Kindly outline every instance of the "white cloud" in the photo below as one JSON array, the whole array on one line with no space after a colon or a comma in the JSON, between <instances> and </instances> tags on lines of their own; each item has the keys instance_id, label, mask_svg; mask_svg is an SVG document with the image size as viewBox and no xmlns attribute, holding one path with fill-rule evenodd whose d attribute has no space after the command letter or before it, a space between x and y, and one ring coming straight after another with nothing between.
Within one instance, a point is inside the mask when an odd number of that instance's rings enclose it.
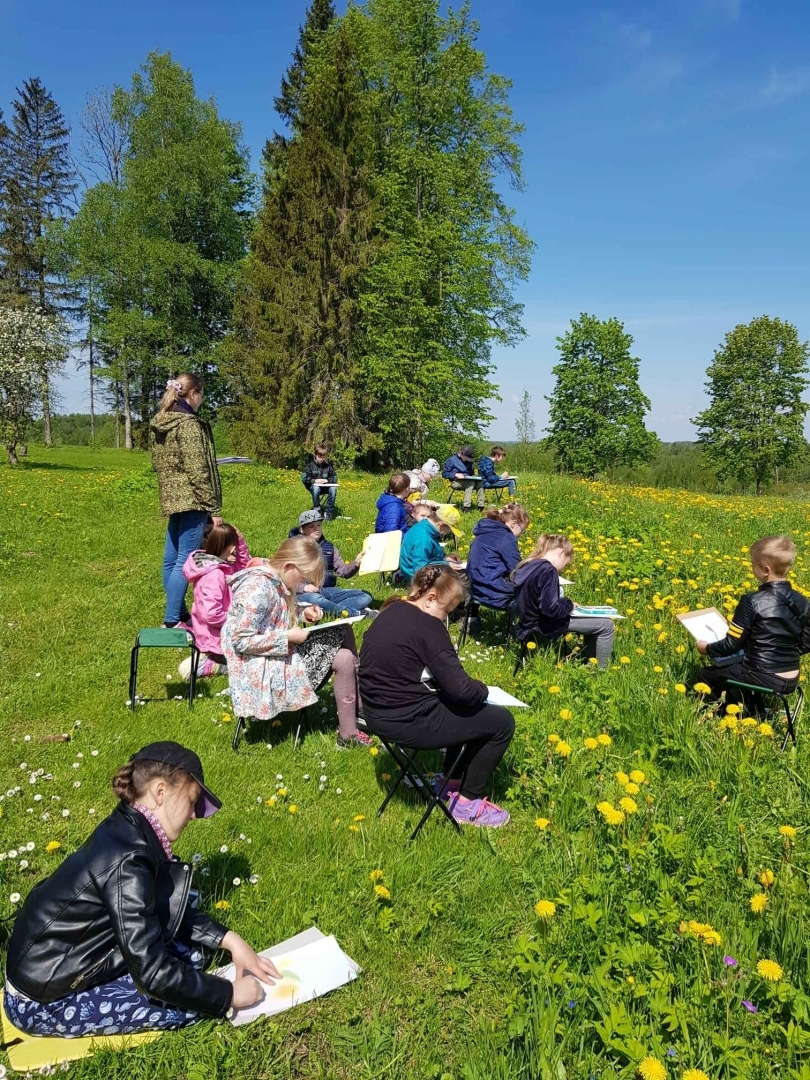
<instances>
[{"instance_id":1,"label":"white cloud","mask_svg":"<svg viewBox=\"0 0 810 1080\"><path fill-rule=\"evenodd\" d=\"M781 71L777 69L772 69L765 83L761 88L759 94L759 100L764 105L771 105L780 104L804 94L810 89L810 67L803 66L789 71Z\"/></svg>"}]
</instances>

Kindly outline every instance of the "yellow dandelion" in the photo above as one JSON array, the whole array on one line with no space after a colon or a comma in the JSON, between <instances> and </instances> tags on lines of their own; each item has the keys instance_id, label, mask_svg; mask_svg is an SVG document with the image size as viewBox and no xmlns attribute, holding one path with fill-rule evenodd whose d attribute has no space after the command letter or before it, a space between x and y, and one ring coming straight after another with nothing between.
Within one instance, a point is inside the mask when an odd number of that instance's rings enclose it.
<instances>
[{"instance_id":1,"label":"yellow dandelion","mask_svg":"<svg viewBox=\"0 0 810 1080\"><path fill-rule=\"evenodd\" d=\"M628 774L622 771L618 771L615 775L615 779L620 785L625 786L630 780Z\"/></svg>"},{"instance_id":2,"label":"yellow dandelion","mask_svg":"<svg viewBox=\"0 0 810 1080\"><path fill-rule=\"evenodd\" d=\"M382 869L376 868L371 871L369 875L370 880L374 883L379 882L383 880L384 875Z\"/></svg>"},{"instance_id":3,"label":"yellow dandelion","mask_svg":"<svg viewBox=\"0 0 810 1080\"><path fill-rule=\"evenodd\" d=\"M684 683L676 683L674 687L675 691L682 694L685 694L687 689Z\"/></svg>"},{"instance_id":4,"label":"yellow dandelion","mask_svg":"<svg viewBox=\"0 0 810 1080\"><path fill-rule=\"evenodd\" d=\"M544 921L548 921L555 917L556 911L556 906L551 900L540 900L534 905L534 910L537 917Z\"/></svg>"},{"instance_id":5,"label":"yellow dandelion","mask_svg":"<svg viewBox=\"0 0 810 1080\"><path fill-rule=\"evenodd\" d=\"M376 757L379 753L379 748L375 746L373 746L369 748L369 753L372 757Z\"/></svg>"},{"instance_id":6,"label":"yellow dandelion","mask_svg":"<svg viewBox=\"0 0 810 1080\"><path fill-rule=\"evenodd\" d=\"M376 884L374 887L374 892L377 897L382 900L390 900L391 896L390 890L385 886L381 884Z\"/></svg>"},{"instance_id":7,"label":"yellow dandelion","mask_svg":"<svg viewBox=\"0 0 810 1080\"><path fill-rule=\"evenodd\" d=\"M754 894L750 897L749 904L750 908L753 913L760 914L764 912L767 908L769 899L767 894L763 892Z\"/></svg>"},{"instance_id":8,"label":"yellow dandelion","mask_svg":"<svg viewBox=\"0 0 810 1080\"><path fill-rule=\"evenodd\" d=\"M527 649L531 651L535 650L537 647L536 642L530 640L527 644Z\"/></svg>"},{"instance_id":9,"label":"yellow dandelion","mask_svg":"<svg viewBox=\"0 0 810 1080\"><path fill-rule=\"evenodd\" d=\"M639 1063L637 1071L640 1076L645 1080L666 1080L667 1073L664 1065L661 1060L653 1056L647 1056Z\"/></svg>"},{"instance_id":10,"label":"yellow dandelion","mask_svg":"<svg viewBox=\"0 0 810 1080\"><path fill-rule=\"evenodd\" d=\"M698 922L694 920L691 920L686 924L689 931L698 936L713 930L712 924L706 924Z\"/></svg>"},{"instance_id":11,"label":"yellow dandelion","mask_svg":"<svg viewBox=\"0 0 810 1080\"><path fill-rule=\"evenodd\" d=\"M551 733L547 738L547 742L552 746L560 741L560 736L555 733Z\"/></svg>"},{"instance_id":12,"label":"yellow dandelion","mask_svg":"<svg viewBox=\"0 0 810 1080\"><path fill-rule=\"evenodd\" d=\"M267 806L275 806L277 802L277 797L274 795L265 800Z\"/></svg>"},{"instance_id":13,"label":"yellow dandelion","mask_svg":"<svg viewBox=\"0 0 810 1080\"><path fill-rule=\"evenodd\" d=\"M758 729L759 734L763 737L773 737L774 733L774 728L768 723L764 722L759 724Z\"/></svg>"},{"instance_id":14,"label":"yellow dandelion","mask_svg":"<svg viewBox=\"0 0 810 1080\"><path fill-rule=\"evenodd\" d=\"M293 814L297 813L298 809L297 805L291 803L288 807L288 813Z\"/></svg>"},{"instance_id":15,"label":"yellow dandelion","mask_svg":"<svg viewBox=\"0 0 810 1080\"><path fill-rule=\"evenodd\" d=\"M700 1069L690 1068L683 1073L682 1080L710 1080L710 1078L706 1072Z\"/></svg>"},{"instance_id":16,"label":"yellow dandelion","mask_svg":"<svg viewBox=\"0 0 810 1080\"><path fill-rule=\"evenodd\" d=\"M385 782L389 781L391 778L391 774L389 773L382 773L381 775L381 779Z\"/></svg>"},{"instance_id":17,"label":"yellow dandelion","mask_svg":"<svg viewBox=\"0 0 810 1080\"><path fill-rule=\"evenodd\" d=\"M353 821L356 822L361 822L365 820L365 815L359 814L358 814L353 817Z\"/></svg>"},{"instance_id":18,"label":"yellow dandelion","mask_svg":"<svg viewBox=\"0 0 810 1080\"><path fill-rule=\"evenodd\" d=\"M606 733L600 733L596 738L600 746L605 747L612 745L612 740L610 736Z\"/></svg>"},{"instance_id":19,"label":"yellow dandelion","mask_svg":"<svg viewBox=\"0 0 810 1080\"><path fill-rule=\"evenodd\" d=\"M643 770L635 769L630 772L629 777L632 782L638 784L642 784L646 782L646 776Z\"/></svg>"},{"instance_id":20,"label":"yellow dandelion","mask_svg":"<svg viewBox=\"0 0 810 1080\"><path fill-rule=\"evenodd\" d=\"M656 674L660 674L663 673L663 668L659 665L654 665L653 670Z\"/></svg>"},{"instance_id":21,"label":"yellow dandelion","mask_svg":"<svg viewBox=\"0 0 810 1080\"><path fill-rule=\"evenodd\" d=\"M759 876L760 883L766 888L772 887L776 880L773 872L768 869L763 869Z\"/></svg>"},{"instance_id":22,"label":"yellow dandelion","mask_svg":"<svg viewBox=\"0 0 810 1080\"><path fill-rule=\"evenodd\" d=\"M768 981L777 982L781 980L783 976L783 968L776 962L769 959L762 959L757 962L756 971L760 976Z\"/></svg>"},{"instance_id":23,"label":"yellow dandelion","mask_svg":"<svg viewBox=\"0 0 810 1080\"><path fill-rule=\"evenodd\" d=\"M278 796L283 798L284 796L285 798L288 793L287 789L286 787L282 787L278 789L277 794Z\"/></svg>"},{"instance_id":24,"label":"yellow dandelion","mask_svg":"<svg viewBox=\"0 0 810 1080\"><path fill-rule=\"evenodd\" d=\"M630 657L626 656L621 656L620 659L620 664L625 665L632 663Z\"/></svg>"},{"instance_id":25,"label":"yellow dandelion","mask_svg":"<svg viewBox=\"0 0 810 1080\"><path fill-rule=\"evenodd\" d=\"M588 664L592 666L596 666L598 663L598 659L594 656L595 657L590 657L588 660Z\"/></svg>"},{"instance_id":26,"label":"yellow dandelion","mask_svg":"<svg viewBox=\"0 0 810 1080\"><path fill-rule=\"evenodd\" d=\"M572 718L572 714L571 710L567 709L561 709L559 713L559 718L564 721L568 721Z\"/></svg>"},{"instance_id":27,"label":"yellow dandelion","mask_svg":"<svg viewBox=\"0 0 810 1080\"><path fill-rule=\"evenodd\" d=\"M722 943L722 937L719 932L711 928L700 935L702 941L706 944L712 946L720 946Z\"/></svg>"},{"instance_id":28,"label":"yellow dandelion","mask_svg":"<svg viewBox=\"0 0 810 1080\"><path fill-rule=\"evenodd\" d=\"M547 829L550 823L550 819L542 817L535 818L534 824L539 830L543 830Z\"/></svg>"},{"instance_id":29,"label":"yellow dandelion","mask_svg":"<svg viewBox=\"0 0 810 1080\"><path fill-rule=\"evenodd\" d=\"M59 841L53 840L46 844L45 849L46 853L52 853L60 849L62 845Z\"/></svg>"},{"instance_id":30,"label":"yellow dandelion","mask_svg":"<svg viewBox=\"0 0 810 1080\"><path fill-rule=\"evenodd\" d=\"M354 832L352 833L357 833L360 831L359 826L353 824L348 826L349 831Z\"/></svg>"},{"instance_id":31,"label":"yellow dandelion","mask_svg":"<svg viewBox=\"0 0 810 1080\"><path fill-rule=\"evenodd\" d=\"M229 901L223 899L216 902L215 909L221 911L225 911L229 910L231 906Z\"/></svg>"},{"instance_id":32,"label":"yellow dandelion","mask_svg":"<svg viewBox=\"0 0 810 1080\"><path fill-rule=\"evenodd\" d=\"M619 800L619 806L626 814L631 815L635 814L638 809L637 803L631 797L624 797Z\"/></svg>"},{"instance_id":33,"label":"yellow dandelion","mask_svg":"<svg viewBox=\"0 0 810 1080\"><path fill-rule=\"evenodd\" d=\"M624 785L625 794L630 796L638 794L640 790L640 786L628 780L628 784Z\"/></svg>"},{"instance_id":34,"label":"yellow dandelion","mask_svg":"<svg viewBox=\"0 0 810 1080\"><path fill-rule=\"evenodd\" d=\"M559 740L554 747L554 752L558 755L565 758L569 757L572 751L571 746L563 740Z\"/></svg>"},{"instance_id":35,"label":"yellow dandelion","mask_svg":"<svg viewBox=\"0 0 810 1080\"><path fill-rule=\"evenodd\" d=\"M665 631L659 634L657 639L658 643L663 643L667 641L669 634Z\"/></svg>"},{"instance_id":36,"label":"yellow dandelion","mask_svg":"<svg viewBox=\"0 0 810 1080\"><path fill-rule=\"evenodd\" d=\"M669 693L667 688L659 688L658 692L659 694L660 695L665 696Z\"/></svg>"},{"instance_id":37,"label":"yellow dandelion","mask_svg":"<svg viewBox=\"0 0 810 1080\"><path fill-rule=\"evenodd\" d=\"M548 688L550 694L559 694L561 689L558 685L553 685Z\"/></svg>"},{"instance_id":38,"label":"yellow dandelion","mask_svg":"<svg viewBox=\"0 0 810 1080\"><path fill-rule=\"evenodd\" d=\"M699 694L711 694L711 687L703 682L697 682L693 687L694 691Z\"/></svg>"},{"instance_id":39,"label":"yellow dandelion","mask_svg":"<svg viewBox=\"0 0 810 1080\"><path fill-rule=\"evenodd\" d=\"M589 750L594 750L599 748L599 744L596 738L590 737L586 737L583 742L584 747Z\"/></svg>"},{"instance_id":40,"label":"yellow dandelion","mask_svg":"<svg viewBox=\"0 0 810 1080\"><path fill-rule=\"evenodd\" d=\"M730 704L726 706L726 713L729 715L738 715L741 710L739 705L735 704Z\"/></svg>"},{"instance_id":41,"label":"yellow dandelion","mask_svg":"<svg viewBox=\"0 0 810 1080\"><path fill-rule=\"evenodd\" d=\"M752 717L746 717L741 720L742 727L749 729L757 727L757 720Z\"/></svg>"},{"instance_id":42,"label":"yellow dandelion","mask_svg":"<svg viewBox=\"0 0 810 1080\"><path fill-rule=\"evenodd\" d=\"M721 719L718 726L720 730L724 730L735 731L738 725L738 720L736 716L730 715L732 716L726 716Z\"/></svg>"},{"instance_id":43,"label":"yellow dandelion","mask_svg":"<svg viewBox=\"0 0 810 1080\"><path fill-rule=\"evenodd\" d=\"M793 839L797 836L797 831L794 827L787 825L781 825L778 830L781 835L788 839ZM50 850L50 844L46 849L46 850Z\"/></svg>"}]
</instances>

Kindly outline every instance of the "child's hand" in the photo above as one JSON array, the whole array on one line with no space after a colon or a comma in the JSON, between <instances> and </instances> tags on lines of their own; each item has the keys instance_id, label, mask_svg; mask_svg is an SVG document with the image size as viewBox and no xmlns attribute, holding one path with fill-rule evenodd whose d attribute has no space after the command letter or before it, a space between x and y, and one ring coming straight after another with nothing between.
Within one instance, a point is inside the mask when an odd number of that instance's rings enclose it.
<instances>
[{"instance_id":1,"label":"child's hand","mask_svg":"<svg viewBox=\"0 0 810 1080\"><path fill-rule=\"evenodd\" d=\"M468 474L461 473L457 473L456 475L455 473L456 479L464 479L467 475Z\"/></svg>"},{"instance_id":2,"label":"child's hand","mask_svg":"<svg viewBox=\"0 0 810 1080\"><path fill-rule=\"evenodd\" d=\"M704 641L696 641L696 647L697 651L702 655L706 655L708 648L708 643Z\"/></svg>"},{"instance_id":3,"label":"child's hand","mask_svg":"<svg viewBox=\"0 0 810 1080\"><path fill-rule=\"evenodd\" d=\"M308 635L305 629L298 627L294 627L288 630L288 643L292 645L300 644L306 641Z\"/></svg>"},{"instance_id":4,"label":"child's hand","mask_svg":"<svg viewBox=\"0 0 810 1080\"><path fill-rule=\"evenodd\" d=\"M219 526L223 524L223 518L220 516L212 516L212 521L214 526Z\"/></svg>"},{"instance_id":5,"label":"child's hand","mask_svg":"<svg viewBox=\"0 0 810 1080\"><path fill-rule=\"evenodd\" d=\"M301 614L305 622L312 624L317 623L323 616L323 611L318 605L311 605L306 607Z\"/></svg>"},{"instance_id":6,"label":"child's hand","mask_svg":"<svg viewBox=\"0 0 810 1080\"><path fill-rule=\"evenodd\" d=\"M501 474L501 479L509 479L510 477L508 472L505 472Z\"/></svg>"},{"instance_id":7,"label":"child's hand","mask_svg":"<svg viewBox=\"0 0 810 1080\"><path fill-rule=\"evenodd\" d=\"M306 593L313 593L317 592L317 587L309 583L306 584L301 587L301 592Z\"/></svg>"},{"instance_id":8,"label":"child's hand","mask_svg":"<svg viewBox=\"0 0 810 1080\"><path fill-rule=\"evenodd\" d=\"M455 554L450 553L446 557L446 561L457 564L457 563L461 562L460 558Z\"/></svg>"}]
</instances>

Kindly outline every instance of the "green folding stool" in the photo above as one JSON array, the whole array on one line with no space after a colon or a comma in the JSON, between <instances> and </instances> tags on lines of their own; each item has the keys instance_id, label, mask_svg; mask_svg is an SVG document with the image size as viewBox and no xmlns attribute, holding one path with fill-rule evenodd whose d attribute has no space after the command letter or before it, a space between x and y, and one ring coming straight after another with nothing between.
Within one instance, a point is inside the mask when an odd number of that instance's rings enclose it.
<instances>
[{"instance_id":1,"label":"green folding stool","mask_svg":"<svg viewBox=\"0 0 810 1080\"><path fill-rule=\"evenodd\" d=\"M193 708L195 695L197 670L201 651L197 648L193 632L180 628L149 628L140 630L136 637L131 654L129 690L130 707L135 710L139 651L143 648L190 648L192 660L189 688L189 709Z\"/></svg>"},{"instance_id":2,"label":"green folding stool","mask_svg":"<svg viewBox=\"0 0 810 1080\"><path fill-rule=\"evenodd\" d=\"M783 694L773 689L735 680L729 678L728 685L759 694L778 698L781 702L785 712L787 730L781 748L784 752L789 739L796 745L796 725L802 712L804 697L802 687L798 684L794 693L796 697L795 708L791 711L790 705L790 695Z\"/></svg>"}]
</instances>

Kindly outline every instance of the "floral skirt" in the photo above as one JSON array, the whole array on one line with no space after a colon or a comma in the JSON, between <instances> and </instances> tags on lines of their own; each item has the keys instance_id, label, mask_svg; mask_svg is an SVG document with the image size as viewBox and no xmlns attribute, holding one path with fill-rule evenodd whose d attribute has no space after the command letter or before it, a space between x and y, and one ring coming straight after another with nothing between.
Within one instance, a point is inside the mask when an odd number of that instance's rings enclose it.
<instances>
[{"instance_id":1,"label":"floral skirt","mask_svg":"<svg viewBox=\"0 0 810 1080\"><path fill-rule=\"evenodd\" d=\"M310 634L304 642L295 646L295 650L303 661L311 688L317 692L330 676L334 659L338 651L347 646L347 630L351 631L351 626L341 625L333 628L326 627L314 634Z\"/></svg>"},{"instance_id":2,"label":"floral skirt","mask_svg":"<svg viewBox=\"0 0 810 1080\"><path fill-rule=\"evenodd\" d=\"M17 1029L31 1035L76 1038L98 1035L129 1034L153 1030L172 1030L188 1025L200 1018L197 1012L182 1010L146 996L138 990L131 976L127 974L111 982L73 994L49 1003L40 1003L19 994L6 986L3 1003L7 1017ZM205 964L202 954L178 942L172 942L168 948L173 955L201 970Z\"/></svg>"}]
</instances>

